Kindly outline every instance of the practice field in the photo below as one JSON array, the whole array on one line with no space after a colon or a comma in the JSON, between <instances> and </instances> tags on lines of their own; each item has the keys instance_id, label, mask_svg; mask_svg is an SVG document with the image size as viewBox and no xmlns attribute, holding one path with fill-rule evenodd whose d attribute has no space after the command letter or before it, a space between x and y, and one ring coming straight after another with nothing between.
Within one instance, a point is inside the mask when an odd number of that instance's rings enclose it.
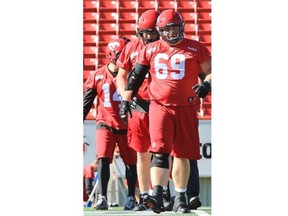
<instances>
[{"instance_id":1,"label":"practice field","mask_svg":"<svg viewBox=\"0 0 288 216\"><path fill-rule=\"evenodd\" d=\"M211 214L211 207L201 207L197 209L199 210L191 210L191 213L184 214L178 213L172 212L174 211L168 212L163 212L159 214L157 214L150 210L146 211L141 211L137 212L133 211L124 211L122 206L120 207L111 207L107 210L109 211L101 211L97 210L96 212L93 208L84 208L84 216L96 216L100 215L107 216L115 216L122 215L120 216L132 215L130 216L138 215L151 216L160 215L158 216L167 215L177 215L198 216L210 216Z\"/></svg>"}]
</instances>

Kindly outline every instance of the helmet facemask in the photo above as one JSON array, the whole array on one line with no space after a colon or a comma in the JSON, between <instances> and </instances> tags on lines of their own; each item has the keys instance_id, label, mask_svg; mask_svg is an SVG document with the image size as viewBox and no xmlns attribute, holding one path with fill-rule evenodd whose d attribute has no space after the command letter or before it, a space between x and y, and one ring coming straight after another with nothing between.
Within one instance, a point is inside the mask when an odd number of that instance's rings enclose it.
<instances>
[{"instance_id":1,"label":"helmet facemask","mask_svg":"<svg viewBox=\"0 0 288 216\"><path fill-rule=\"evenodd\" d=\"M183 22L179 24L171 23L168 24L164 27L157 27L158 30L161 36L164 41L171 45L174 45L181 41L184 37L184 27L185 23Z\"/></svg>"},{"instance_id":2,"label":"helmet facemask","mask_svg":"<svg viewBox=\"0 0 288 216\"><path fill-rule=\"evenodd\" d=\"M146 45L152 42L159 40L160 37L158 31L155 29L143 29L137 28L137 33L141 38ZM153 36L157 34L157 36L155 37L150 38L144 37L144 34L151 35L149 36L153 35Z\"/></svg>"}]
</instances>

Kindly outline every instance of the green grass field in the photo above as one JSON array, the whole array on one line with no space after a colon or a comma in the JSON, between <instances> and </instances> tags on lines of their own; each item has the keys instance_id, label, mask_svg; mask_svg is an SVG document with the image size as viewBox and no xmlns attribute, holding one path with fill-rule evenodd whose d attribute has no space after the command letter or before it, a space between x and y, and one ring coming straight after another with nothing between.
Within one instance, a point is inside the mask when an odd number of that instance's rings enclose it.
<instances>
[{"instance_id":1,"label":"green grass field","mask_svg":"<svg viewBox=\"0 0 288 216\"><path fill-rule=\"evenodd\" d=\"M103 215L107 216L112 215L132 215L143 215L147 216L156 215L183 215L183 214L172 212L174 211L169 212L165 212L158 214L157 214L152 211L143 211L139 212L131 211L124 211L122 206L118 207L111 207L107 210L109 211L97 211L92 208L90 208L84 207L84 216L92 216ZM184 215L191 216L204 216L211 215L211 207L201 207L196 210L192 210L191 213L188 213Z\"/></svg>"}]
</instances>

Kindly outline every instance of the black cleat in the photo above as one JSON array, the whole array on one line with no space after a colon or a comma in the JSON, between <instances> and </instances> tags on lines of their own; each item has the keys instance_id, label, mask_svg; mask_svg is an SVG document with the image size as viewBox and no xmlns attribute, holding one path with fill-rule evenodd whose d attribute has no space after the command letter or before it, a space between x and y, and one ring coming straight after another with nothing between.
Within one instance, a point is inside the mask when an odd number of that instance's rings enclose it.
<instances>
[{"instance_id":1,"label":"black cleat","mask_svg":"<svg viewBox=\"0 0 288 216\"><path fill-rule=\"evenodd\" d=\"M148 208L151 208L153 211L154 212L158 214L165 211L164 208L163 203L163 199L156 199L156 197L155 196L151 196L147 194L143 197L143 201L144 205Z\"/></svg>"},{"instance_id":2,"label":"black cleat","mask_svg":"<svg viewBox=\"0 0 288 216\"><path fill-rule=\"evenodd\" d=\"M196 197L191 197L188 202L188 205L189 209L193 210L197 210L198 207L201 207L201 203L202 204L200 199L197 195Z\"/></svg>"},{"instance_id":3,"label":"black cleat","mask_svg":"<svg viewBox=\"0 0 288 216\"><path fill-rule=\"evenodd\" d=\"M173 205L171 205L171 195L169 191L167 190L163 190L163 195L162 193L163 198L163 202L164 210L167 211L172 211Z\"/></svg>"},{"instance_id":4,"label":"black cleat","mask_svg":"<svg viewBox=\"0 0 288 216\"><path fill-rule=\"evenodd\" d=\"M139 203L139 204L135 206L133 210L136 211L146 211L148 208L143 204L145 203Z\"/></svg>"},{"instance_id":5,"label":"black cleat","mask_svg":"<svg viewBox=\"0 0 288 216\"><path fill-rule=\"evenodd\" d=\"M178 213L190 213L190 210L187 204L186 203L186 197L184 196L175 196L174 204L173 207L173 211L177 212Z\"/></svg>"},{"instance_id":6,"label":"black cleat","mask_svg":"<svg viewBox=\"0 0 288 216\"><path fill-rule=\"evenodd\" d=\"M97 200L97 202L94 206L95 210L108 210L108 206L106 197L101 195L102 194L99 194Z\"/></svg>"}]
</instances>

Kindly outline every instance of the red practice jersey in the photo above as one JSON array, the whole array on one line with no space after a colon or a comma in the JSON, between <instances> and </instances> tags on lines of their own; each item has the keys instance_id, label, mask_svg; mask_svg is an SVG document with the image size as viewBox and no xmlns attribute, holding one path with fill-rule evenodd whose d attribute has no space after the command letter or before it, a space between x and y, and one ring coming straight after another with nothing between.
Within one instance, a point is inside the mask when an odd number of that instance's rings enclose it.
<instances>
[{"instance_id":1,"label":"red practice jersey","mask_svg":"<svg viewBox=\"0 0 288 216\"><path fill-rule=\"evenodd\" d=\"M127 125L123 123L120 117L119 113L119 109L121 101L121 98L117 90L116 85L116 78L108 71L107 65L100 68L90 75L85 84L85 86L96 90L97 94L96 101L97 102L96 107L96 123L103 123L117 130L123 130L127 129Z\"/></svg>"},{"instance_id":2,"label":"red practice jersey","mask_svg":"<svg viewBox=\"0 0 288 216\"><path fill-rule=\"evenodd\" d=\"M163 105L168 106L188 106L192 104L191 101L196 96L195 91L191 88L198 83L198 75L201 70L199 64L211 59L211 55L208 49L198 41L184 38L178 45L172 47L166 44L164 41L160 40L149 44L144 47L139 54L136 61L142 65L150 65L150 76L149 95L151 100L154 100Z\"/></svg>"},{"instance_id":3,"label":"red practice jersey","mask_svg":"<svg viewBox=\"0 0 288 216\"><path fill-rule=\"evenodd\" d=\"M136 39L130 41L124 48L118 59L116 63L118 67L132 71L130 70L134 67L136 63L136 59L138 55L141 50L145 45L140 38L134 38ZM149 100L148 89L148 73L141 87L139 89L138 93L136 97L140 99Z\"/></svg>"}]
</instances>

